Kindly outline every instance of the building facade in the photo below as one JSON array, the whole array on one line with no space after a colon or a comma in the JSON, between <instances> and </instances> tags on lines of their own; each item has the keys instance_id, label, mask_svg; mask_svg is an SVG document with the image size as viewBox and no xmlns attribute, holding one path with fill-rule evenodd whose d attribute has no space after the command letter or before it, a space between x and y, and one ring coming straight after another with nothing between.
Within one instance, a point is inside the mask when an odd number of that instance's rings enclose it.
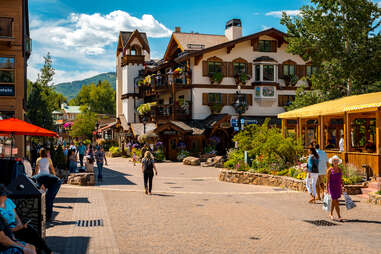
<instances>
[{"instance_id":1,"label":"building facade","mask_svg":"<svg viewBox=\"0 0 381 254\"><path fill-rule=\"evenodd\" d=\"M2 0L0 3L0 116L2 119L13 117L24 120L26 100L27 78L27 61L31 53L31 41L29 33L28 0ZM16 141L15 145L18 149L18 154L21 156L25 155L25 138L22 136L15 136Z\"/></svg>"},{"instance_id":2,"label":"building facade","mask_svg":"<svg viewBox=\"0 0 381 254\"><path fill-rule=\"evenodd\" d=\"M154 122L157 127L155 131L165 144L167 157L174 158L177 150L176 143L185 142L188 150L202 152L203 148L207 146L208 140L212 137L220 143L219 153L223 153L225 148L231 145L232 134L241 124L262 123L266 117L271 118L273 123L280 125L280 121L275 117L295 98L296 88L303 85L309 87L308 77L317 69L310 63L306 62L299 56L287 53L286 34L273 28L246 36L242 36L242 25L240 19L233 19L226 23L224 35L216 35L192 33L184 33L177 27L170 40L163 59L157 62L145 60L145 65L141 64L141 71L126 77L117 71L117 77L123 85L121 89L122 94L117 94L118 98L135 98L128 112L122 109L128 123L147 122ZM137 115L136 109L140 103L156 102L156 106L152 107L151 114L143 119ZM133 90L124 90L125 79L134 83Z\"/></svg>"}]
</instances>

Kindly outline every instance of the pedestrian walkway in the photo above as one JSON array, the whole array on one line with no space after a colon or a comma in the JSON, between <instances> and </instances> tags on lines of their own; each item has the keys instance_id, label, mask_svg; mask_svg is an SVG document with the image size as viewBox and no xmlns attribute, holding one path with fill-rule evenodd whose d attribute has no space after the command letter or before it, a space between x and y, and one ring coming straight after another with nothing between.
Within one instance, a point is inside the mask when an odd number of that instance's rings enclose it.
<instances>
[{"instance_id":1,"label":"pedestrian walkway","mask_svg":"<svg viewBox=\"0 0 381 254\"><path fill-rule=\"evenodd\" d=\"M271 187L234 184L217 181L218 169L186 166L176 163L158 164L159 175L154 177L153 196L146 196L143 191L143 181L140 167L135 167L124 158L109 159L110 166L105 171L104 181L97 186L83 187L64 185L59 193L55 207L56 215L53 224L47 231L48 241L55 251L62 253L281 253L378 253L381 248L381 208L362 202L356 202L358 207L350 211L343 210L343 215L348 221L344 223L336 223L332 226L317 226L313 224L318 220L328 220L327 213L322 210L321 205L307 204L307 194ZM104 227L76 227L77 220L97 220L103 219Z\"/></svg>"}]
</instances>

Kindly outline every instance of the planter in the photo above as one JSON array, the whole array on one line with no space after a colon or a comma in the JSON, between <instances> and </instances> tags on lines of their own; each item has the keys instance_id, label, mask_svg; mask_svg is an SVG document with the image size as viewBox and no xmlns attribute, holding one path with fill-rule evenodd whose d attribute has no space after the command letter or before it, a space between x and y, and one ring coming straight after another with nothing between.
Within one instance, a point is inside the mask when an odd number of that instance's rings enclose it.
<instances>
[{"instance_id":1,"label":"planter","mask_svg":"<svg viewBox=\"0 0 381 254\"><path fill-rule=\"evenodd\" d=\"M255 173L240 171L221 169L219 173L219 180L222 181L234 183L250 184L257 185L264 185L285 188L297 191L306 191L305 182L304 180L299 180L294 178L283 176L276 176L267 174Z\"/></svg>"},{"instance_id":2,"label":"planter","mask_svg":"<svg viewBox=\"0 0 381 254\"><path fill-rule=\"evenodd\" d=\"M355 195L362 194L362 188L366 188L366 185L364 184L358 184L354 185L344 185L344 189L347 193L347 194L351 195Z\"/></svg>"}]
</instances>

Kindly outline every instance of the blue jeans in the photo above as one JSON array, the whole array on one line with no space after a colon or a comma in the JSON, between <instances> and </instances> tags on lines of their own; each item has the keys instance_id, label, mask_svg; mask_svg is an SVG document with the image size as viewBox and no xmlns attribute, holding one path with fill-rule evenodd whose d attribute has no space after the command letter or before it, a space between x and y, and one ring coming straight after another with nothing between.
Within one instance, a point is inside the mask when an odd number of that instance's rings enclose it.
<instances>
[{"instance_id":1,"label":"blue jeans","mask_svg":"<svg viewBox=\"0 0 381 254\"><path fill-rule=\"evenodd\" d=\"M98 179L102 179L103 164L103 162L97 162L98 174Z\"/></svg>"},{"instance_id":2,"label":"blue jeans","mask_svg":"<svg viewBox=\"0 0 381 254\"><path fill-rule=\"evenodd\" d=\"M77 163L73 161L70 160L69 165L69 169L70 173L76 173L77 171Z\"/></svg>"}]
</instances>

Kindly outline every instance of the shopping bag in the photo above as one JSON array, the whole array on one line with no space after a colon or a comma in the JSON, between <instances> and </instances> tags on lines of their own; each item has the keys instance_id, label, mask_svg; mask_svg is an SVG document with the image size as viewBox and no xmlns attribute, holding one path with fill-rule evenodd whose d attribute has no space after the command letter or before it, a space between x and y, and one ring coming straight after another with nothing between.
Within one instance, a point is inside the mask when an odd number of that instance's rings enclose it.
<instances>
[{"instance_id":1,"label":"shopping bag","mask_svg":"<svg viewBox=\"0 0 381 254\"><path fill-rule=\"evenodd\" d=\"M344 193L345 203L347 210L349 210L355 207L356 207L356 205L351 198L345 191Z\"/></svg>"},{"instance_id":2,"label":"shopping bag","mask_svg":"<svg viewBox=\"0 0 381 254\"><path fill-rule=\"evenodd\" d=\"M323 201L323 210L328 211L330 211L331 205L331 198L330 194L326 193L325 193Z\"/></svg>"}]
</instances>

